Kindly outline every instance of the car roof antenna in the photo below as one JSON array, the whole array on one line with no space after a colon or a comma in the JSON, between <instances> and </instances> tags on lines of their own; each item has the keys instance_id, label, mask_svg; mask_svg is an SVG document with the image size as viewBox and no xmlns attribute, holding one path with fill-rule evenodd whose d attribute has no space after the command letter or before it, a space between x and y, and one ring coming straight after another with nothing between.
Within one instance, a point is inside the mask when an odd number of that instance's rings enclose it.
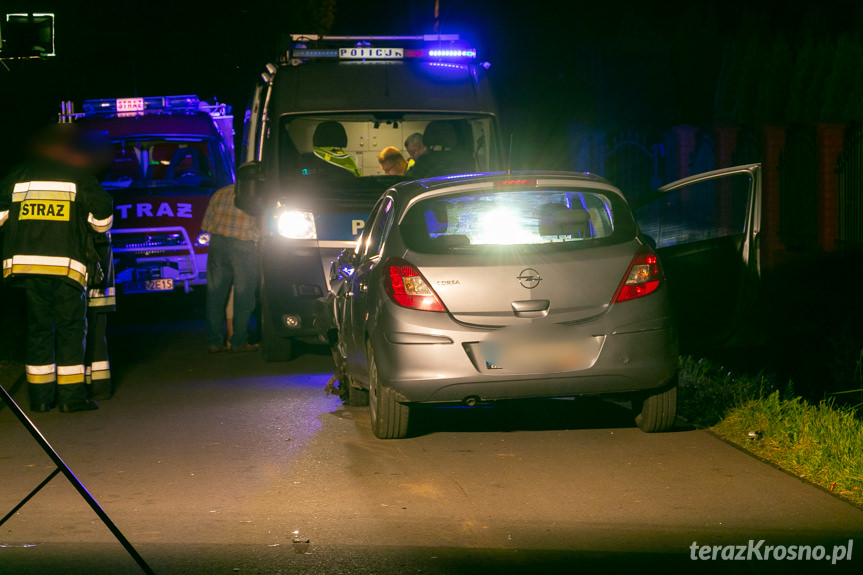
<instances>
[{"instance_id":1,"label":"car roof antenna","mask_svg":"<svg viewBox=\"0 0 863 575\"><path fill-rule=\"evenodd\" d=\"M509 151L508 155L507 164L506 175L511 175L511 163L512 155L513 137L513 133L510 134Z\"/></svg>"}]
</instances>

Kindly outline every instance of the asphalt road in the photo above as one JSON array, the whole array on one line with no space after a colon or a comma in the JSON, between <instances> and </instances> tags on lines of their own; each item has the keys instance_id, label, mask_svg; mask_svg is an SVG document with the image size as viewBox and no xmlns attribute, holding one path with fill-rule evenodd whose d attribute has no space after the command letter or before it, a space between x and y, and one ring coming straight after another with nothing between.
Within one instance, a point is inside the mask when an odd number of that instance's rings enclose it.
<instances>
[{"instance_id":1,"label":"asphalt road","mask_svg":"<svg viewBox=\"0 0 863 575\"><path fill-rule=\"evenodd\" d=\"M29 414L39 428L153 570L160 575L331 573L570 573L581 570L741 573L784 572L859 573L863 564L863 511L737 450L703 431L682 428L672 433L648 435L637 430L623 407L590 400L539 401L485 408L424 411L416 437L384 442L371 435L367 408L348 408L322 390L334 370L326 350L312 348L293 362L268 364L257 354L206 354L201 320L160 321L142 325L133 320L112 329L113 366L117 381L117 394L96 412ZM122 575L142 572L68 482L59 475L0 528L0 572L4 575ZM0 517L55 468L7 407L0 410ZM756 561L692 561L690 545L780 545L826 545L826 553L853 539L852 561ZM26 388L18 373L7 373L3 384L26 409ZM309 540L305 553L292 542Z\"/></svg>"}]
</instances>

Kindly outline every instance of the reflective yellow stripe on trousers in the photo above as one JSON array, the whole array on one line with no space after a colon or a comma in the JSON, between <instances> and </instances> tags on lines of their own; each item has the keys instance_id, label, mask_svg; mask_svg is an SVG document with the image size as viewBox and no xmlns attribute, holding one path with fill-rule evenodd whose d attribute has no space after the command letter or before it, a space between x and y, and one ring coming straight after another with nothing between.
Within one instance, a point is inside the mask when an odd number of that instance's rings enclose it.
<instances>
[{"instance_id":1,"label":"reflective yellow stripe on trousers","mask_svg":"<svg viewBox=\"0 0 863 575\"><path fill-rule=\"evenodd\" d=\"M39 365L40 366L27 365L25 366L26 378L27 382L33 384L38 384L53 383L56 378L55 372L56 368L55 364Z\"/></svg>"},{"instance_id":2,"label":"reflective yellow stripe on trousers","mask_svg":"<svg viewBox=\"0 0 863 575\"><path fill-rule=\"evenodd\" d=\"M61 385L83 383L85 371L83 363L82 365L64 366L57 366L57 383Z\"/></svg>"},{"instance_id":3,"label":"reflective yellow stripe on trousers","mask_svg":"<svg viewBox=\"0 0 863 575\"><path fill-rule=\"evenodd\" d=\"M86 368L85 381L89 383L95 380L101 380L110 379L110 369L108 360L101 362L93 362L92 365Z\"/></svg>"}]
</instances>

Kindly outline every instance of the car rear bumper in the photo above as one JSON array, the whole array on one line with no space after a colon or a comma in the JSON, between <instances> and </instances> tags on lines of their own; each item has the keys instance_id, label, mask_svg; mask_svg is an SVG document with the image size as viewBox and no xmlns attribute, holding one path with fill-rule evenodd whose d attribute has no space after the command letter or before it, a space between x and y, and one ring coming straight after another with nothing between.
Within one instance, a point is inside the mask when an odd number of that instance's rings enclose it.
<instances>
[{"instance_id":1,"label":"car rear bumper","mask_svg":"<svg viewBox=\"0 0 863 575\"><path fill-rule=\"evenodd\" d=\"M488 369L469 352L475 342L467 341L448 343L394 343L393 340L406 341L406 334L378 333L371 336L380 377L405 401L427 403L460 402L470 398L482 401L539 397L616 394L654 389L665 385L674 375L678 367L678 351L677 332L669 320L662 320L658 326L656 321L644 324L646 329L633 329L624 333L614 332L607 336L598 355L590 367L558 373L517 373Z\"/></svg>"}]
</instances>

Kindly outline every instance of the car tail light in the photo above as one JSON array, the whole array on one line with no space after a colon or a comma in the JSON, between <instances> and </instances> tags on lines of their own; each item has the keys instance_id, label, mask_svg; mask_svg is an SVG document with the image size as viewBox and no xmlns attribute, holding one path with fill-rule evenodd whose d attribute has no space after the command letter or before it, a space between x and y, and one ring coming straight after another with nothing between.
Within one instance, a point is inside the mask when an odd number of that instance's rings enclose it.
<instances>
[{"instance_id":1,"label":"car tail light","mask_svg":"<svg viewBox=\"0 0 863 575\"><path fill-rule=\"evenodd\" d=\"M425 311L442 312L446 311L441 301L415 266L404 260L397 258L390 258L385 264L383 271L383 278L385 291L395 303L404 307Z\"/></svg>"},{"instance_id":2,"label":"car tail light","mask_svg":"<svg viewBox=\"0 0 863 575\"><path fill-rule=\"evenodd\" d=\"M662 281L663 275L660 262L654 251L649 246L643 246L635 255L615 295L614 302L620 302L630 300L652 293L658 288Z\"/></svg>"}]
</instances>

